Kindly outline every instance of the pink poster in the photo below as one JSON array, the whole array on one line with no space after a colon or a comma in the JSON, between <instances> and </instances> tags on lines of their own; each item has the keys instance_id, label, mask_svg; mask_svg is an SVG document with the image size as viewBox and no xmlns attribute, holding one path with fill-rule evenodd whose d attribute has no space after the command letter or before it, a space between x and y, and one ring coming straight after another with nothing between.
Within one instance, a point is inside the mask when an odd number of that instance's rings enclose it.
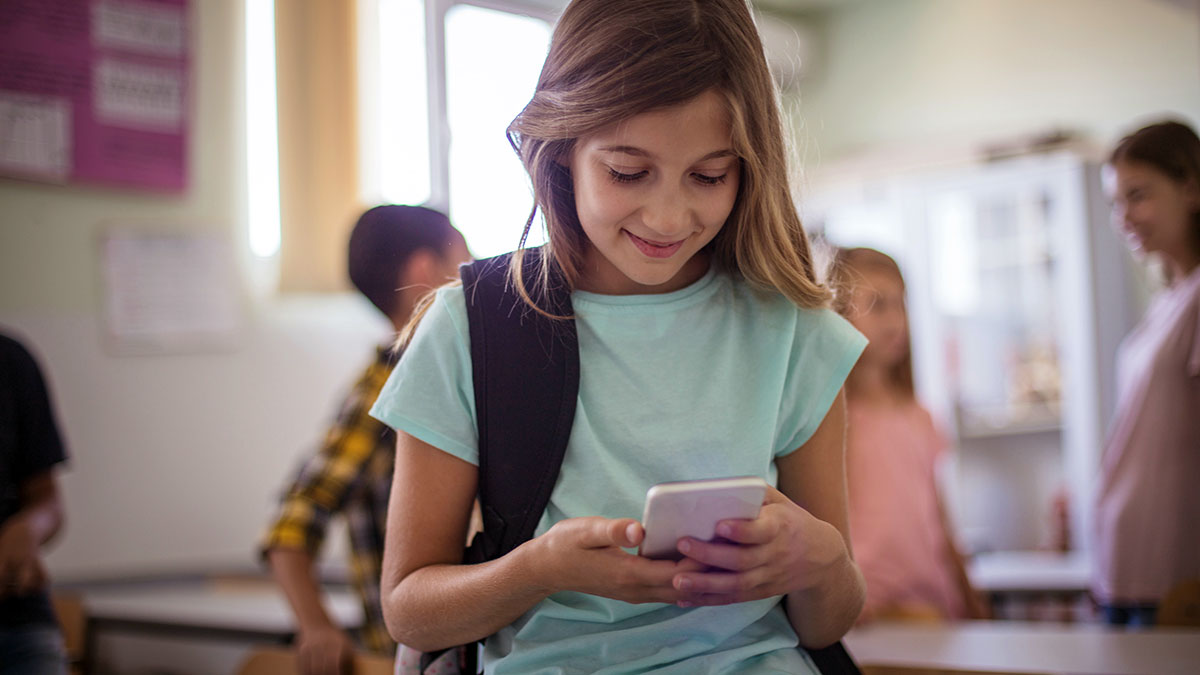
<instances>
[{"instance_id":1,"label":"pink poster","mask_svg":"<svg viewBox=\"0 0 1200 675\"><path fill-rule=\"evenodd\" d=\"M131 186L163 191L183 191L187 184L187 134L189 109L189 42L187 0L0 0L0 174L56 182L73 181Z\"/></svg>"}]
</instances>

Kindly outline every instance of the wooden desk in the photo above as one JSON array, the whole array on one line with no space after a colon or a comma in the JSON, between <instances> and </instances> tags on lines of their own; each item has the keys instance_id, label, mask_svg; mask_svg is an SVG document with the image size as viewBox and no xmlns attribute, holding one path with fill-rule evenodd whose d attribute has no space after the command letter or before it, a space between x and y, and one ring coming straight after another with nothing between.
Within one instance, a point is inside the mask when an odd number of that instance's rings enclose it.
<instances>
[{"instance_id":1,"label":"wooden desk","mask_svg":"<svg viewBox=\"0 0 1200 675\"><path fill-rule=\"evenodd\" d=\"M273 584L240 584L233 586L209 583L140 588L114 588L84 592L83 597L92 630L117 629L181 633L199 637L211 636L262 641L287 642L295 631L293 616L284 596ZM349 629L361 626L363 620L361 607L355 595L349 591L333 591L326 596L333 619Z\"/></svg>"},{"instance_id":2,"label":"wooden desk","mask_svg":"<svg viewBox=\"0 0 1200 675\"><path fill-rule=\"evenodd\" d=\"M1007 621L971 621L943 625L881 622L852 630L844 640L847 648L861 665L896 666L954 670L968 670L1065 675L1194 675L1200 672L1200 630L1156 629L1137 632L1116 631L1097 624L1061 624Z\"/></svg>"},{"instance_id":3,"label":"wooden desk","mask_svg":"<svg viewBox=\"0 0 1200 675\"><path fill-rule=\"evenodd\" d=\"M199 675L234 671L254 646L266 643L285 644L292 640L295 629L292 613L282 593L271 582L194 582L117 585L81 591L88 616L87 643L84 650L85 672L168 672L184 675ZM348 590L335 590L325 595L334 620L351 629L362 625L362 610L356 595Z\"/></svg>"}]
</instances>

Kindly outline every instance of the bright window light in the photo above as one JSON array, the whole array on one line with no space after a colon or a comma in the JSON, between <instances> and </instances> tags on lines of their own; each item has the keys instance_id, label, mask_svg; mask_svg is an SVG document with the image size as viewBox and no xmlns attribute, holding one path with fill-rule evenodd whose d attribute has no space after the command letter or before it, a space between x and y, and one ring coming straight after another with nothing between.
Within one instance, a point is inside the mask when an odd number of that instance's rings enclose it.
<instances>
[{"instance_id":1,"label":"bright window light","mask_svg":"<svg viewBox=\"0 0 1200 675\"><path fill-rule=\"evenodd\" d=\"M455 5L446 14L446 69L447 103L451 140L449 163L450 218L465 236L474 256L487 257L515 249L534 200L527 175L504 135L508 125L531 97L548 48L551 27L543 20L469 5ZM535 245L545 242L541 225L536 222L528 244Z\"/></svg>"},{"instance_id":2,"label":"bright window light","mask_svg":"<svg viewBox=\"0 0 1200 675\"><path fill-rule=\"evenodd\" d=\"M974 233L977 227L974 207L969 194L961 191L938 196L929 206L929 218L933 234L931 256L935 279L943 280L934 286L934 298L936 306L945 313L952 316L968 316L977 311L981 298L978 264L979 259L978 240Z\"/></svg>"},{"instance_id":3,"label":"bright window light","mask_svg":"<svg viewBox=\"0 0 1200 675\"><path fill-rule=\"evenodd\" d=\"M278 135L276 88L274 0L246 0L246 68L248 220L250 247L254 255L264 259L278 254L281 238L279 184Z\"/></svg>"},{"instance_id":4,"label":"bright window light","mask_svg":"<svg viewBox=\"0 0 1200 675\"><path fill-rule=\"evenodd\" d=\"M431 190L425 25L425 9L423 0L362 0L359 5L359 29L360 125L363 141L360 145L360 194L364 203L421 204L430 198Z\"/></svg>"}]
</instances>

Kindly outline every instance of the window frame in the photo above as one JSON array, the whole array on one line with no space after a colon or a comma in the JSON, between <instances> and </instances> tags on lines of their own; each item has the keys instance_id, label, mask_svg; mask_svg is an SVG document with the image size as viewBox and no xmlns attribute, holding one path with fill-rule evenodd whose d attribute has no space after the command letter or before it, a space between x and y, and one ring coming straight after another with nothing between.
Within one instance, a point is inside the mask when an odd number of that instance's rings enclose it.
<instances>
[{"instance_id":1,"label":"window frame","mask_svg":"<svg viewBox=\"0 0 1200 675\"><path fill-rule=\"evenodd\" d=\"M552 29L562 9L523 0L422 0L425 40L426 134L429 180L429 193L425 205L447 212L450 206L450 151L451 139L447 95L446 48L446 19L449 12L456 7L465 5L542 20ZM360 174L373 175L375 168L365 166L373 155L369 145L375 141L368 115L364 111L378 104L371 90L378 73L379 35L364 35L359 37L358 71L359 91L357 104L360 110L358 117L361 159ZM360 32L372 25L382 0L357 0ZM360 193L369 200L377 196L380 186L360 185ZM371 51L364 56L362 49Z\"/></svg>"},{"instance_id":2,"label":"window frame","mask_svg":"<svg viewBox=\"0 0 1200 675\"><path fill-rule=\"evenodd\" d=\"M450 205L450 150L451 138L448 109L446 77L446 15L455 6L466 5L544 20L552 30L561 11L516 0L425 0L426 30L427 110L430 166L430 195L427 205L447 213Z\"/></svg>"}]
</instances>

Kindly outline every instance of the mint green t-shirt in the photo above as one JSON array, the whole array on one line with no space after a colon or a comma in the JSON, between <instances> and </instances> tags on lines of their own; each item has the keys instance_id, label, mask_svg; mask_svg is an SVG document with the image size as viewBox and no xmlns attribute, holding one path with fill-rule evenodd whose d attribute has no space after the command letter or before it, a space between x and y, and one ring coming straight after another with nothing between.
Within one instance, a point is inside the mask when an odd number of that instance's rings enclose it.
<instances>
[{"instance_id":1,"label":"mint green t-shirt","mask_svg":"<svg viewBox=\"0 0 1200 675\"><path fill-rule=\"evenodd\" d=\"M800 309L779 294L763 292L712 269L700 280L676 292L652 295L610 296L577 291L572 293L579 343L581 375L576 413L561 472L535 534L542 534L561 519L588 516L641 518L646 489L662 481L753 475L778 483L774 459L798 448L816 431L867 341L848 322L829 310ZM488 673L797 673L816 672L788 622L779 597L719 607L684 608L663 604L631 604L589 594L562 592L547 598L486 642L485 663ZM442 288L371 412L389 425L470 463L479 464L467 314L462 287Z\"/></svg>"}]
</instances>

